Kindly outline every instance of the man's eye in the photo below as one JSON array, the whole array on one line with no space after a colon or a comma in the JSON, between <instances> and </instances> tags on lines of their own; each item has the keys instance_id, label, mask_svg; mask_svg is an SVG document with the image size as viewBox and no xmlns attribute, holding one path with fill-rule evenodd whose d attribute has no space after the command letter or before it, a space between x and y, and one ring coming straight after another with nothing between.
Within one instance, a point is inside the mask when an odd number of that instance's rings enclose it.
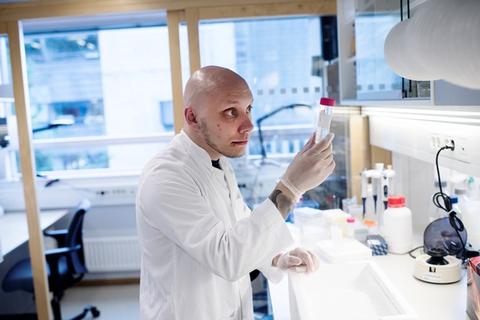
<instances>
[{"instance_id":1,"label":"man's eye","mask_svg":"<svg viewBox=\"0 0 480 320\"><path fill-rule=\"evenodd\" d=\"M228 109L224 111L225 116L231 118L235 117L236 115L236 110L232 109Z\"/></svg>"}]
</instances>

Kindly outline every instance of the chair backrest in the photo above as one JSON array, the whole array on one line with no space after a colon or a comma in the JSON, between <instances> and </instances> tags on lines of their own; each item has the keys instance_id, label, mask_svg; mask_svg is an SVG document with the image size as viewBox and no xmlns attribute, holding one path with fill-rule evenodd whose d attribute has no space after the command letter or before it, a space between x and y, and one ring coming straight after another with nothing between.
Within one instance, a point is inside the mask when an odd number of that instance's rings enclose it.
<instances>
[{"instance_id":1,"label":"chair backrest","mask_svg":"<svg viewBox=\"0 0 480 320\"><path fill-rule=\"evenodd\" d=\"M74 215L70 223L66 237L66 246L71 247L78 245L80 245L81 249L70 254L70 261L72 265L74 272L78 274L82 274L87 272L84 255L83 244L83 240L82 233L84 216L86 212L90 209L91 205L89 199L85 199L76 207Z\"/></svg>"}]
</instances>

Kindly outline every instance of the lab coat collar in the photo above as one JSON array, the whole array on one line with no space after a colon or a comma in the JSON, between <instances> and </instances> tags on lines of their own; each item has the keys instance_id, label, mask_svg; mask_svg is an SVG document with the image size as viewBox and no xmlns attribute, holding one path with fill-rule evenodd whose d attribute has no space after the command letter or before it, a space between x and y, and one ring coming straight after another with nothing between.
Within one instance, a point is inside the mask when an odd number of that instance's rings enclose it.
<instances>
[{"instance_id":1,"label":"lab coat collar","mask_svg":"<svg viewBox=\"0 0 480 320\"><path fill-rule=\"evenodd\" d=\"M206 150L199 146L182 130L178 136L180 140L185 147L189 150L191 155L196 159L197 159L201 166L205 166L210 173L216 174L220 174L223 176L223 171L212 166L212 161L209 155ZM220 156L220 164L223 169L223 160L224 156Z\"/></svg>"}]
</instances>

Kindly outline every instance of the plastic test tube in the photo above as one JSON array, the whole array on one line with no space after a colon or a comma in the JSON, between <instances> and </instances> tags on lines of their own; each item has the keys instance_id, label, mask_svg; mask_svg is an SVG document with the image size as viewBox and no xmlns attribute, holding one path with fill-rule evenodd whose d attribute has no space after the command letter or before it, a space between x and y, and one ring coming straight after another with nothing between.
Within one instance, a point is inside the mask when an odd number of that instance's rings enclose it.
<instances>
[{"instance_id":1,"label":"plastic test tube","mask_svg":"<svg viewBox=\"0 0 480 320\"><path fill-rule=\"evenodd\" d=\"M316 132L315 137L315 143L319 143L329 134L331 121L333 114L333 107L335 104L335 100L327 97L322 97L320 100L320 104L323 108L320 110L318 119Z\"/></svg>"}]
</instances>

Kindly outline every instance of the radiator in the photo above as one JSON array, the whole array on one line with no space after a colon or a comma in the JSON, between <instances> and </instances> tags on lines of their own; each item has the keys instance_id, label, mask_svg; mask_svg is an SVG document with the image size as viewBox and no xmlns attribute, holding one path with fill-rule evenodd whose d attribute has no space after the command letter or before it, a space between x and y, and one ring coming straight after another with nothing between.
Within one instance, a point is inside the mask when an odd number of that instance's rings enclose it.
<instances>
[{"instance_id":1,"label":"radiator","mask_svg":"<svg viewBox=\"0 0 480 320\"><path fill-rule=\"evenodd\" d=\"M118 236L114 237L88 237L84 238L84 249L86 265L90 273L91 272L104 272L127 271L136 271L140 270L140 252L138 240L137 236Z\"/></svg>"}]
</instances>

